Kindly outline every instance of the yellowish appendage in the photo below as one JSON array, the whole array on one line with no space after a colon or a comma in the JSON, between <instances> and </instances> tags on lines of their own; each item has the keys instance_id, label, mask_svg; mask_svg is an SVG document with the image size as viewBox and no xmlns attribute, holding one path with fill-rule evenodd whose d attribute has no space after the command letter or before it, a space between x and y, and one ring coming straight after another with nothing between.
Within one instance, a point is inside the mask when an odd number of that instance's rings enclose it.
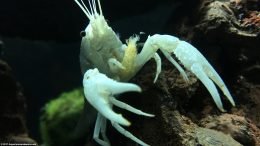
<instances>
[{"instance_id":1,"label":"yellowish appendage","mask_svg":"<svg viewBox=\"0 0 260 146\"><path fill-rule=\"evenodd\" d=\"M122 79L126 79L134 73L135 73L136 65L135 61L137 54L137 50L136 43L139 39L139 37L137 36L133 36L135 37L130 37L128 41L127 42L127 48L125 50L124 56L122 61L121 63L125 68L120 71L120 75Z\"/></svg>"}]
</instances>

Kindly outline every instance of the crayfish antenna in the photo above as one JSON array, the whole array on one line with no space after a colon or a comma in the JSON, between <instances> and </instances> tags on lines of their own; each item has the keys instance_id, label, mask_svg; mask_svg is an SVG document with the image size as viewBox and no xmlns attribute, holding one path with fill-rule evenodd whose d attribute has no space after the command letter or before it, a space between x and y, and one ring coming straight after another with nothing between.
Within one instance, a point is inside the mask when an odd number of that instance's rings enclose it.
<instances>
[{"instance_id":1,"label":"crayfish antenna","mask_svg":"<svg viewBox=\"0 0 260 146\"><path fill-rule=\"evenodd\" d=\"M100 0L98 0L99 11L100 15L102 15L103 17L102 8L100 2Z\"/></svg>"},{"instance_id":2,"label":"crayfish antenna","mask_svg":"<svg viewBox=\"0 0 260 146\"><path fill-rule=\"evenodd\" d=\"M84 7L85 5L84 5L84 2L83 5L78 0L74 0L76 3L89 19L89 21L91 19L91 14L89 11L86 7ZM84 5L84 6L83 5Z\"/></svg>"},{"instance_id":3,"label":"crayfish antenna","mask_svg":"<svg viewBox=\"0 0 260 146\"><path fill-rule=\"evenodd\" d=\"M81 0L81 2L84 8L89 14L91 17L92 13L89 13L93 11L89 11L87 7L83 1L84 0Z\"/></svg>"},{"instance_id":4,"label":"crayfish antenna","mask_svg":"<svg viewBox=\"0 0 260 146\"><path fill-rule=\"evenodd\" d=\"M94 14L93 9L94 9L92 3L91 4L90 0L88 0L89 6L90 6L90 10L92 15ZM81 0L81 1L82 1L83 0Z\"/></svg>"},{"instance_id":5,"label":"crayfish antenna","mask_svg":"<svg viewBox=\"0 0 260 146\"><path fill-rule=\"evenodd\" d=\"M88 0L89 6L89 8L87 7L83 1L84 0L80 0L80 3L79 0L74 0L76 3L85 14L88 18L89 20L93 20L93 17L96 18L94 17L98 15L103 16L102 10L100 2L100 0L97 0L98 1L99 13L98 13L96 5L96 0L92 0Z\"/></svg>"}]
</instances>

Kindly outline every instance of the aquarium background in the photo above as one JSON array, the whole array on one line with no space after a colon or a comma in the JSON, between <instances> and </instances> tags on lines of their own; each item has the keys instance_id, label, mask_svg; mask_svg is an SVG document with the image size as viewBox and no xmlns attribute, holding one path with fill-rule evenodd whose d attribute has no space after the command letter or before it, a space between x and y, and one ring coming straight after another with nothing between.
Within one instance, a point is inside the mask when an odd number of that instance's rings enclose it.
<instances>
[{"instance_id":1,"label":"aquarium background","mask_svg":"<svg viewBox=\"0 0 260 146\"><path fill-rule=\"evenodd\" d=\"M75 3L74 0L11 0L1 2L0 7L0 24L1 58L7 62L12 69L12 73L16 81L20 83L23 92L26 99L26 123L30 137L39 143L43 143L39 132L39 122L42 109L46 103L62 94L63 93L82 86L82 78L79 61L79 53L81 37L80 33L88 24L87 18ZM134 34L146 33L141 36L141 41L145 41L147 36L157 33L163 34L165 33L175 35L190 42L194 45L200 47L199 49L218 71L233 92L237 88L240 92L233 93L239 95L244 92L244 88L240 90L241 85L237 83L242 75L253 85L259 85L259 66L252 70L243 72L245 68L259 64L259 37L259 33L255 32L255 28L246 28L245 31L258 34L258 37L243 37L230 34L224 29L226 25L220 25L219 29L209 29L209 33L205 32L205 36L198 30L191 33L192 29L186 26L194 26L200 19L198 8L201 3L197 0L192 1L186 0L133 0L129 1L115 0L101 0L103 13L109 24L120 37L122 42ZM199 101L187 99L181 102L182 111L187 116L194 114L199 116L191 120L195 121L202 117L201 114L202 105L199 106L199 110L195 109L196 105L188 106ZM198 90L198 94L194 93L202 99L207 96L206 103L211 103L209 94L203 90ZM242 95L246 98L234 98L241 103L251 104L245 100L248 95ZM247 9L259 11L259 4L252 3L253 6ZM215 110L208 112L203 112L209 114L219 114L216 107L212 104ZM253 121L260 121L259 114ZM241 52L245 54L246 58L240 55ZM190 114L188 108L195 113ZM256 99L259 94L257 87ZM232 111L239 113L237 109ZM226 44L232 46L227 48ZM247 47L254 50L247 50ZM256 124L259 129L259 122ZM232 109L229 105L227 109ZM258 105L255 112L259 107Z\"/></svg>"}]
</instances>

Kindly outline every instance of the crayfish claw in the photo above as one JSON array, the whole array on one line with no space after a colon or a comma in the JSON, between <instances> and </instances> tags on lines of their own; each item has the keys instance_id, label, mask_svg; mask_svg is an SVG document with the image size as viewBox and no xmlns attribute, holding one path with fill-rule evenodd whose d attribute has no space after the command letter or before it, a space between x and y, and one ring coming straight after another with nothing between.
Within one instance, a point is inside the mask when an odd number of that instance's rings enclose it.
<instances>
[{"instance_id":1,"label":"crayfish claw","mask_svg":"<svg viewBox=\"0 0 260 146\"><path fill-rule=\"evenodd\" d=\"M213 98L214 101L219 109L220 110L223 112L225 112L225 111L222 104L219 93L218 92L216 87L212 81L210 80L207 74L203 69L201 65L197 63L196 63L191 66L191 70L195 75L204 85L210 93Z\"/></svg>"},{"instance_id":2,"label":"crayfish claw","mask_svg":"<svg viewBox=\"0 0 260 146\"><path fill-rule=\"evenodd\" d=\"M218 86L222 91L223 93L228 99L232 105L233 106L235 106L235 103L233 98L230 93L225 84L221 78L218 74L213 68L214 67L208 66L204 67L206 68L206 72L210 79L213 80L216 85L218 85Z\"/></svg>"}]
</instances>

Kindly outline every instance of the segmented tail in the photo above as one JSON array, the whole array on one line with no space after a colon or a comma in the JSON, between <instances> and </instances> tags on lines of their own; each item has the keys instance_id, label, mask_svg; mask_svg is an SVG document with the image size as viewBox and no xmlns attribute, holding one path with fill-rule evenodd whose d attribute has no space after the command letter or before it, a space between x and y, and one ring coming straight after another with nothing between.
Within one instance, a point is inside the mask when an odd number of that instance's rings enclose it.
<instances>
[{"instance_id":1,"label":"segmented tail","mask_svg":"<svg viewBox=\"0 0 260 146\"><path fill-rule=\"evenodd\" d=\"M95 17L99 16L103 16L102 10L100 2L100 0L97 0L98 4L99 13L97 10L96 4L96 0L88 0L89 5L89 9L84 3L83 0L80 0L80 3L79 0L74 0L80 8L83 11L90 21L94 19L95 19Z\"/></svg>"}]
</instances>

